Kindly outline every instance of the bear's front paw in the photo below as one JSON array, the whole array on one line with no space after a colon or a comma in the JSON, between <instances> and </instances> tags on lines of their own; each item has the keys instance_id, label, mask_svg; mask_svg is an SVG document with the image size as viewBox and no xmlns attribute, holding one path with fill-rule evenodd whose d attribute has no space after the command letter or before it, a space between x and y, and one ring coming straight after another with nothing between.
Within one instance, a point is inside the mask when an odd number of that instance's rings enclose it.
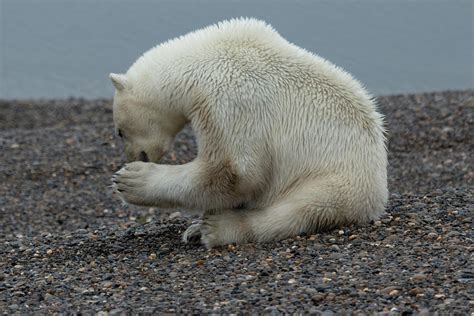
<instances>
[{"instance_id":1,"label":"bear's front paw","mask_svg":"<svg viewBox=\"0 0 474 316\"><path fill-rule=\"evenodd\" d=\"M153 197L154 195L153 190L152 175L154 171L154 163L137 162L139 161L127 164L117 172L116 172L112 178L113 183L112 187L114 191L124 203L146 206L153 206Z\"/></svg>"}]
</instances>

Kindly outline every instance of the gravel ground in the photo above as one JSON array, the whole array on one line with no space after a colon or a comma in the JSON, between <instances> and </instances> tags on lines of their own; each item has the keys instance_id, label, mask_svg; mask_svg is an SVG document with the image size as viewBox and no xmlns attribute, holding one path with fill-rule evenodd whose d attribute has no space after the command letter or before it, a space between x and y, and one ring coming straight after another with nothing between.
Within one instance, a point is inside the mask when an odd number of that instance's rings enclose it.
<instances>
[{"instance_id":1,"label":"gravel ground","mask_svg":"<svg viewBox=\"0 0 474 316\"><path fill-rule=\"evenodd\" d=\"M192 219L174 211L133 207L124 208L109 190L110 176L124 163L120 142L114 137L110 100L85 100L81 99L18 101L0 101L0 256L0 310L5 314L76 312L106 312L113 314L124 312L234 313L335 313L430 314L434 313L468 315L474 311L473 232L474 196L474 90L379 97L380 110L385 114L389 131L389 187L391 193L386 217L364 227L347 227L330 232L256 245L229 246L208 251L196 244L186 245L180 241L180 236ZM183 163L194 158L197 149L189 129L178 135L173 151L167 156L168 163Z\"/></svg>"}]
</instances>

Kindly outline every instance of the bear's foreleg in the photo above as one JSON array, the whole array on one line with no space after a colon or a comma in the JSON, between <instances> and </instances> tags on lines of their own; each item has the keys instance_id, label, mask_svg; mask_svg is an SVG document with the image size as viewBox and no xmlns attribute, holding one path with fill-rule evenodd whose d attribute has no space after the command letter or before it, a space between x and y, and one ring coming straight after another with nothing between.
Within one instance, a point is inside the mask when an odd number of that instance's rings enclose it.
<instances>
[{"instance_id":1,"label":"bear's foreleg","mask_svg":"<svg viewBox=\"0 0 474 316\"><path fill-rule=\"evenodd\" d=\"M227 163L211 164L198 160L182 165L164 165L141 162L134 162L127 164L113 176L114 189L124 202L136 205L145 206L168 207L181 207L201 210L227 208L231 208L241 203L235 190L236 177Z\"/></svg>"}]
</instances>

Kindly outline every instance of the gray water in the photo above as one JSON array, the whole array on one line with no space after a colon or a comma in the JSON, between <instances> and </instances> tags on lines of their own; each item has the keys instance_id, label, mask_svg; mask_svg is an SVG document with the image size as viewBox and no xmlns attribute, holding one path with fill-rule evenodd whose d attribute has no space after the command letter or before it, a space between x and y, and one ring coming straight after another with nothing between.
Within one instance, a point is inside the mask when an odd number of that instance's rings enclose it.
<instances>
[{"instance_id":1,"label":"gray water","mask_svg":"<svg viewBox=\"0 0 474 316\"><path fill-rule=\"evenodd\" d=\"M386 0L334 1L211 0L137 1L85 0L0 0L0 98L77 97L112 97L113 90L108 78L109 72L125 72L137 57L150 48L163 41L227 18L246 16L261 18L273 25L288 40L326 58L350 72L375 95L454 89L474 88L473 33L473 0Z\"/></svg>"}]
</instances>

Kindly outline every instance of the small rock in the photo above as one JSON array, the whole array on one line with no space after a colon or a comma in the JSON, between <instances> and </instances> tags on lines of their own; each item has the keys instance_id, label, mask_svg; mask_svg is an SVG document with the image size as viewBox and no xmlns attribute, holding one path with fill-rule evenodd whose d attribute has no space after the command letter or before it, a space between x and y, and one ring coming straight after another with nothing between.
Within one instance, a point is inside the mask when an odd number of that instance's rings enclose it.
<instances>
[{"instance_id":1,"label":"small rock","mask_svg":"<svg viewBox=\"0 0 474 316\"><path fill-rule=\"evenodd\" d=\"M335 300L336 296L334 293L328 293L325 298L326 299L324 300L331 301Z\"/></svg>"},{"instance_id":2,"label":"small rock","mask_svg":"<svg viewBox=\"0 0 474 316\"><path fill-rule=\"evenodd\" d=\"M340 247L337 245L333 245L332 244L331 249L335 251L340 251Z\"/></svg>"},{"instance_id":3,"label":"small rock","mask_svg":"<svg viewBox=\"0 0 474 316\"><path fill-rule=\"evenodd\" d=\"M393 289L395 290L390 291L389 295L391 296L395 296L399 294L399 291L397 289Z\"/></svg>"},{"instance_id":4,"label":"small rock","mask_svg":"<svg viewBox=\"0 0 474 316\"><path fill-rule=\"evenodd\" d=\"M424 309L420 309L418 312L418 315L421 316L428 316L432 314L430 313L429 309L423 308Z\"/></svg>"},{"instance_id":5,"label":"small rock","mask_svg":"<svg viewBox=\"0 0 474 316\"><path fill-rule=\"evenodd\" d=\"M427 276L425 274L421 273L416 273L418 274L413 275L411 279L414 281L419 282L421 282L427 279Z\"/></svg>"},{"instance_id":6,"label":"small rock","mask_svg":"<svg viewBox=\"0 0 474 316\"><path fill-rule=\"evenodd\" d=\"M265 308L264 311L269 312L271 313L269 314L278 314L278 312L279 312L277 307L275 306L269 306Z\"/></svg>"},{"instance_id":7,"label":"small rock","mask_svg":"<svg viewBox=\"0 0 474 316\"><path fill-rule=\"evenodd\" d=\"M318 316L322 314L323 313L319 310L313 307L309 310L308 315L313 316Z\"/></svg>"},{"instance_id":8,"label":"small rock","mask_svg":"<svg viewBox=\"0 0 474 316\"><path fill-rule=\"evenodd\" d=\"M168 274L170 278L176 278L178 275L179 274L175 272L171 272Z\"/></svg>"},{"instance_id":9,"label":"small rock","mask_svg":"<svg viewBox=\"0 0 474 316\"><path fill-rule=\"evenodd\" d=\"M418 209L422 209L426 207L426 204L421 202L417 202L413 203L413 206Z\"/></svg>"},{"instance_id":10,"label":"small rock","mask_svg":"<svg viewBox=\"0 0 474 316\"><path fill-rule=\"evenodd\" d=\"M309 294L315 294L319 292L316 290L316 289L308 287L306 287L305 290L306 293Z\"/></svg>"},{"instance_id":11,"label":"small rock","mask_svg":"<svg viewBox=\"0 0 474 316\"><path fill-rule=\"evenodd\" d=\"M425 291L422 288L416 287L414 288L409 291L409 295L414 296L418 296L416 295L421 294Z\"/></svg>"},{"instance_id":12,"label":"small rock","mask_svg":"<svg viewBox=\"0 0 474 316\"><path fill-rule=\"evenodd\" d=\"M59 299L55 296L49 293L46 293L44 296L45 301L50 302L50 303L58 300Z\"/></svg>"},{"instance_id":13,"label":"small rock","mask_svg":"<svg viewBox=\"0 0 474 316\"><path fill-rule=\"evenodd\" d=\"M204 265L205 261L203 260L197 260L196 263L196 265L200 266Z\"/></svg>"},{"instance_id":14,"label":"small rock","mask_svg":"<svg viewBox=\"0 0 474 316\"><path fill-rule=\"evenodd\" d=\"M395 286L391 286L384 288L381 290L380 291L381 293L391 295L389 294L395 290L397 290L397 287Z\"/></svg>"},{"instance_id":15,"label":"small rock","mask_svg":"<svg viewBox=\"0 0 474 316\"><path fill-rule=\"evenodd\" d=\"M172 219L180 218L182 217L182 213L178 211L176 212L174 212L169 215L169 220L174 220Z\"/></svg>"},{"instance_id":16,"label":"small rock","mask_svg":"<svg viewBox=\"0 0 474 316\"><path fill-rule=\"evenodd\" d=\"M316 293L318 294L314 294L311 298L312 301L317 304L318 303L324 300L324 299L326 295L323 293Z\"/></svg>"},{"instance_id":17,"label":"small rock","mask_svg":"<svg viewBox=\"0 0 474 316\"><path fill-rule=\"evenodd\" d=\"M395 241L400 238L399 237L397 234L392 234L388 236L384 239L384 242L390 242Z\"/></svg>"},{"instance_id":18,"label":"small rock","mask_svg":"<svg viewBox=\"0 0 474 316\"><path fill-rule=\"evenodd\" d=\"M392 220L392 218L390 217L386 218L381 219L381 222L385 224L387 224L391 222Z\"/></svg>"}]
</instances>

